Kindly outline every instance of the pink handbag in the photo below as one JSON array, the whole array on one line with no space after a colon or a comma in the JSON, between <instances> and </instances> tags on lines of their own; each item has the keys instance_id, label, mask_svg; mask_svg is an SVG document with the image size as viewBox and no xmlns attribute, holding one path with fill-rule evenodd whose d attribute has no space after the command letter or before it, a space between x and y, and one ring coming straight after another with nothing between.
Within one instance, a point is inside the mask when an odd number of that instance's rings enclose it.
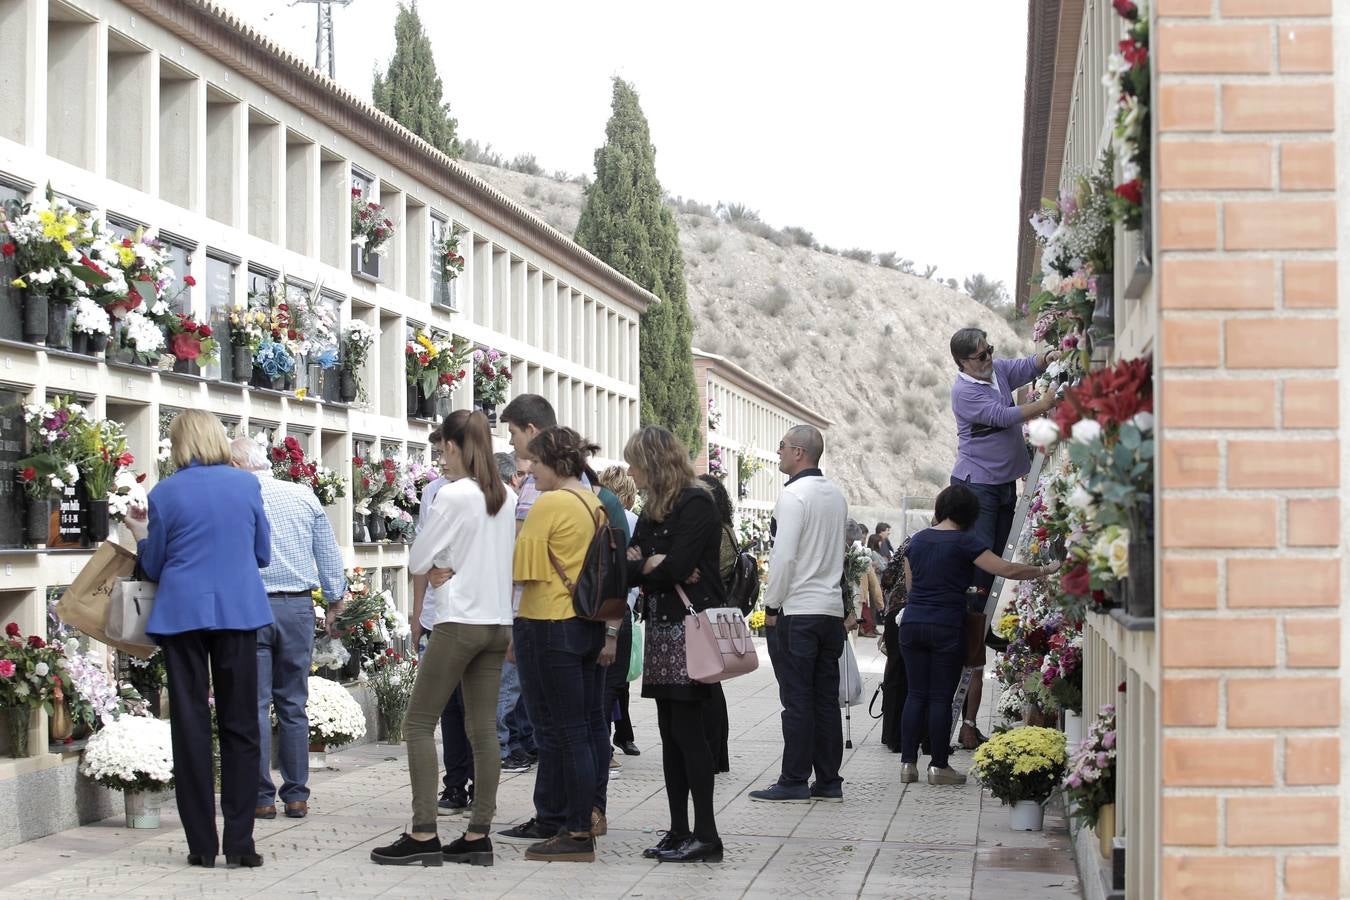
<instances>
[{"instance_id":1,"label":"pink handbag","mask_svg":"<svg viewBox=\"0 0 1350 900\"><path fill-rule=\"evenodd\" d=\"M690 679L702 683L715 683L755 671L758 667L758 658L752 637L741 610L734 608L715 608L696 613L682 588L677 585L677 591L686 608L687 614L684 620L687 668Z\"/></svg>"}]
</instances>

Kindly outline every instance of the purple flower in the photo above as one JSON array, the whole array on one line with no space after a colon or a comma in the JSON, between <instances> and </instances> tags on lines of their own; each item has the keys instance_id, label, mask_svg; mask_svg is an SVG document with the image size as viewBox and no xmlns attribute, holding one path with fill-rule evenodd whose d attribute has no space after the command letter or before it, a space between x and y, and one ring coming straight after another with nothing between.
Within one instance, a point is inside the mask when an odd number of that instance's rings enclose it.
<instances>
[{"instance_id":1,"label":"purple flower","mask_svg":"<svg viewBox=\"0 0 1350 900\"><path fill-rule=\"evenodd\" d=\"M1099 752L1096 756L1096 764L1098 768L1105 769L1109 763L1109 758L1107 753L1103 752Z\"/></svg>"},{"instance_id":2,"label":"purple flower","mask_svg":"<svg viewBox=\"0 0 1350 900\"><path fill-rule=\"evenodd\" d=\"M1077 788L1081 786L1082 782L1081 778L1076 774L1070 776L1067 781L1070 788Z\"/></svg>"},{"instance_id":3,"label":"purple flower","mask_svg":"<svg viewBox=\"0 0 1350 900\"><path fill-rule=\"evenodd\" d=\"M1108 749L1114 748L1116 743L1116 733L1113 731L1108 731L1102 737L1102 745Z\"/></svg>"}]
</instances>

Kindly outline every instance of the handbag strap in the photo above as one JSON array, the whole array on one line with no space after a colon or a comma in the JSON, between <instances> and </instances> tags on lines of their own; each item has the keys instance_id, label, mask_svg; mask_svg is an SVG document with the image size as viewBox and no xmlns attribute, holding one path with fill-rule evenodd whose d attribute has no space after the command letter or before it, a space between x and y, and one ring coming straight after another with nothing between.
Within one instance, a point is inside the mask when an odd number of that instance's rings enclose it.
<instances>
[{"instance_id":1,"label":"handbag strap","mask_svg":"<svg viewBox=\"0 0 1350 900\"><path fill-rule=\"evenodd\" d=\"M548 546L547 551L551 563L563 582L569 594L575 594L575 582L568 576L564 567L552 549ZM583 505L593 526L597 523L595 515L603 510L593 511L577 491L570 489L565 489L566 493L573 495ZM588 538L587 546L588 550L591 542ZM582 567L585 563L583 557Z\"/></svg>"},{"instance_id":2,"label":"handbag strap","mask_svg":"<svg viewBox=\"0 0 1350 900\"><path fill-rule=\"evenodd\" d=\"M693 607L691 602L680 584L676 583L675 587L677 593L684 605L688 614L692 616L697 614Z\"/></svg>"},{"instance_id":3,"label":"handbag strap","mask_svg":"<svg viewBox=\"0 0 1350 900\"><path fill-rule=\"evenodd\" d=\"M883 699L883 711L881 715L873 713L873 709L876 703L877 698L883 694L883 686L879 684L874 692L868 707L868 713L871 718L876 719L881 718L885 711L884 708L884 696Z\"/></svg>"}]
</instances>

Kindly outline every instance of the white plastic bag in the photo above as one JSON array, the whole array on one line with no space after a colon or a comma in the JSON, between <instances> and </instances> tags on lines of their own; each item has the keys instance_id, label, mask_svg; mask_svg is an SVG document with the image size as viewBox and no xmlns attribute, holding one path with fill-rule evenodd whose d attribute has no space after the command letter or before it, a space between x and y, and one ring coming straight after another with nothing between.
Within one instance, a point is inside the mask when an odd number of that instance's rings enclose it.
<instances>
[{"instance_id":1,"label":"white plastic bag","mask_svg":"<svg viewBox=\"0 0 1350 900\"><path fill-rule=\"evenodd\" d=\"M850 643L846 640L843 646L843 652L840 657L839 702L840 707L861 705L863 701L863 685L855 654Z\"/></svg>"}]
</instances>

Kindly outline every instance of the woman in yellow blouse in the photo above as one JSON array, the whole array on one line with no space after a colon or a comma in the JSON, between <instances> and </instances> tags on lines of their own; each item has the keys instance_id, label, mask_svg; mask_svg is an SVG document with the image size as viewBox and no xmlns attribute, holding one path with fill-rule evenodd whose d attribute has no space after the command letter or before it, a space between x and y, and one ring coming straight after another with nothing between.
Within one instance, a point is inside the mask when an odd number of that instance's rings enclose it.
<instances>
[{"instance_id":1,"label":"woman in yellow blouse","mask_svg":"<svg viewBox=\"0 0 1350 900\"><path fill-rule=\"evenodd\" d=\"M557 569L561 568L573 583L579 575L599 517L606 516L600 500L580 481L589 457L600 449L569 428L553 427L541 431L528 445L537 489L541 492L524 521L514 549L513 578L524 586L513 630L514 652L539 751L534 798L541 841L528 847L525 858L542 861L594 861L592 812L601 766L609 766L608 731L600 710L605 671L598 662L606 641L606 624L575 617L571 594Z\"/></svg>"}]
</instances>

